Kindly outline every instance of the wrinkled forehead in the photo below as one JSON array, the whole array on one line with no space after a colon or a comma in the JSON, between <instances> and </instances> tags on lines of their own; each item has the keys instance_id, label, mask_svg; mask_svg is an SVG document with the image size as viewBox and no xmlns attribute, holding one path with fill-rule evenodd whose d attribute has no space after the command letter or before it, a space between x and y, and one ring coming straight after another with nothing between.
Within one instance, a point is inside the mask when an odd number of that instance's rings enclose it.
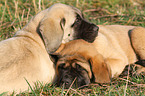
<instances>
[{"instance_id":1,"label":"wrinkled forehead","mask_svg":"<svg viewBox=\"0 0 145 96\"><path fill-rule=\"evenodd\" d=\"M68 11L76 13L74 14L79 14L82 18L82 12L78 9L77 8L72 6L59 3L55 4L48 8L50 9L54 9L54 10L59 8L59 9L63 8L61 9Z\"/></svg>"},{"instance_id":2,"label":"wrinkled forehead","mask_svg":"<svg viewBox=\"0 0 145 96\"><path fill-rule=\"evenodd\" d=\"M70 61L74 61L87 62L87 61L84 57L80 56L77 54L73 54L69 53L71 54L67 53L69 54L63 54L59 59L59 61L63 61L66 62Z\"/></svg>"},{"instance_id":3,"label":"wrinkled forehead","mask_svg":"<svg viewBox=\"0 0 145 96\"><path fill-rule=\"evenodd\" d=\"M67 56L68 55L62 57L58 60L57 64L57 68L56 66L57 69L59 65L64 64L65 64L66 68L67 66L71 66L74 67L74 69L76 65L79 65L87 71L90 78L92 78L91 66L90 65L89 61L87 60L83 57L78 55L73 55L75 56L71 55ZM72 64L73 65L71 65L71 64Z\"/></svg>"},{"instance_id":4,"label":"wrinkled forehead","mask_svg":"<svg viewBox=\"0 0 145 96\"><path fill-rule=\"evenodd\" d=\"M78 64L85 69L89 70L90 70L90 66L89 62L83 57L79 55L65 55L61 57L58 61L57 66L63 63L65 64L66 63L70 63L71 64L75 63ZM89 68L89 69L88 69L88 68Z\"/></svg>"},{"instance_id":5,"label":"wrinkled forehead","mask_svg":"<svg viewBox=\"0 0 145 96\"><path fill-rule=\"evenodd\" d=\"M82 12L78 9L75 7L71 6L69 7L73 7L72 8L76 13L77 14L83 18L82 16L83 16Z\"/></svg>"}]
</instances>

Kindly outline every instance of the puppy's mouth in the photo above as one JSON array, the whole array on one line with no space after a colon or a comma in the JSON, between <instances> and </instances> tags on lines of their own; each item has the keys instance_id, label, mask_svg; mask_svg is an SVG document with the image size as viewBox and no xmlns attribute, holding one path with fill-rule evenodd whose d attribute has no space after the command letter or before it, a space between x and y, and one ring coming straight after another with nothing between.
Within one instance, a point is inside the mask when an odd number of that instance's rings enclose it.
<instances>
[{"instance_id":1,"label":"puppy's mouth","mask_svg":"<svg viewBox=\"0 0 145 96\"><path fill-rule=\"evenodd\" d=\"M79 69L75 68L68 67L66 68L61 68L63 69L58 72L59 73L57 81L57 85L56 83L57 86L62 86L63 84L64 88L68 88L71 87L76 88L80 87L84 85L88 85L90 83L90 79L88 75L88 72L82 68L80 66Z\"/></svg>"},{"instance_id":2,"label":"puppy's mouth","mask_svg":"<svg viewBox=\"0 0 145 96\"><path fill-rule=\"evenodd\" d=\"M61 81L58 83L56 83L56 86L60 87L61 86L65 88L66 89L71 88L69 87L75 88L79 88L83 86L87 85L91 82L85 82L85 80L81 80L83 81L79 82L76 76L73 80L70 81L72 82L66 81Z\"/></svg>"}]
</instances>

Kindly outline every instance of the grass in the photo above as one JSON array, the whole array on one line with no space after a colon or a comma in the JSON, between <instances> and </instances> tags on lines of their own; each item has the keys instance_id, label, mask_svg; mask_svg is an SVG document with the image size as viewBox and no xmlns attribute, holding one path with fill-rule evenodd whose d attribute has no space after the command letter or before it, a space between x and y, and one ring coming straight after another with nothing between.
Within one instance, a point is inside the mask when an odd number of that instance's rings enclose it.
<instances>
[{"instance_id":1,"label":"grass","mask_svg":"<svg viewBox=\"0 0 145 96\"><path fill-rule=\"evenodd\" d=\"M100 24L105 25L114 24L129 25L140 26L145 27L145 4L144 0L1 0L0 3L0 41L8 38L13 36L17 30L21 29L24 25L26 25L31 18L33 16L40 11L50 6L55 3L62 3L77 7L78 8L84 13L85 18L92 22L96 24ZM86 86L82 89L75 89L71 88L67 89L64 89L63 86L61 88L53 86L54 85L48 84L47 83L44 87L40 82L36 82L36 84L33 89L33 87L32 92L23 92L19 94L16 95L20 96L26 96L24 95L31 96L40 95L55 96L53 95L65 96L69 95L74 96L85 96L83 95L90 96L96 96L100 95L113 96L145 96L145 76L143 75L130 75L128 71L127 74L119 77L119 78L112 80L112 84L105 84L101 85L97 84L91 84L87 86ZM13 93L11 96L15 95L17 94Z\"/></svg>"}]
</instances>

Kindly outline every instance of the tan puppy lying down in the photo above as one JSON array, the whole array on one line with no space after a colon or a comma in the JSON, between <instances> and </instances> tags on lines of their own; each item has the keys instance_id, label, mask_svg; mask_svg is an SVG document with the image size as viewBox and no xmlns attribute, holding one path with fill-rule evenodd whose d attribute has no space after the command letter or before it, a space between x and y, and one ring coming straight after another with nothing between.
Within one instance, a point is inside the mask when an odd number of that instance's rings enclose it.
<instances>
[{"instance_id":1,"label":"tan puppy lying down","mask_svg":"<svg viewBox=\"0 0 145 96\"><path fill-rule=\"evenodd\" d=\"M105 83L110 82L111 78L119 76L122 72L126 65L134 63L139 60L143 60L138 63L144 62L145 58L145 28L139 27L130 26L114 25L108 25L104 26L100 25L98 35L93 43L89 43L84 41L85 40L77 40L71 41L65 44L60 47L52 58L54 61L56 65L56 71L58 76L57 83L58 87L64 83L65 83L65 87L68 88L74 79L76 78L76 83L73 84L78 87L83 85L88 84L91 82ZM145 73L145 68L143 70Z\"/></svg>"},{"instance_id":2,"label":"tan puppy lying down","mask_svg":"<svg viewBox=\"0 0 145 96\"><path fill-rule=\"evenodd\" d=\"M81 11L74 7L62 4L56 4L47 9L42 11L33 17L27 25L23 28L17 32L15 36L9 39L0 42L0 93L7 91L8 91L12 92L13 90L19 92L19 91L23 91L28 89L28 85L24 78L26 78L31 85L32 87L34 84L34 82L38 81L43 82L43 84L52 82L55 78L55 69L53 63L50 59L48 53L52 53L56 51L62 42L65 43L69 41L70 40L79 39L83 39L89 42L93 42L97 35L97 33L98 27L95 25L91 23L86 21L83 17ZM92 38L90 38L90 39L84 35L88 34L86 35ZM80 26L84 26L86 28L84 28ZM81 33L83 31L85 34Z\"/></svg>"}]
</instances>

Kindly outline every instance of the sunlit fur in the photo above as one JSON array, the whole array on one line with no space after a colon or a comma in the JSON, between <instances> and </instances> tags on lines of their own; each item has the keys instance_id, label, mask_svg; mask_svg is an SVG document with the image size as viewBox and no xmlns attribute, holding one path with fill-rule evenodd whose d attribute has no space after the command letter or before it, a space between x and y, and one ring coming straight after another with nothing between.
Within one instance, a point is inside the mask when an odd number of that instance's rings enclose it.
<instances>
[{"instance_id":1,"label":"sunlit fur","mask_svg":"<svg viewBox=\"0 0 145 96\"><path fill-rule=\"evenodd\" d=\"M55 54L57 57L55 64L56 64L56 69L58 77L58 85L62 85L63 83L67 84L67 88L71 84L75 77L76 78L80 78L80 80L82 80L75 85L79 85L78 87L82 85L88 84L90 82L104 83L111 82L111 78L117 78L122 72L126 65L136 63L136 64L144 66L145 58L145 32L145 28L132 26L114 25L107 25L105 26L101 25L97 25L99 26L99 30L98 35L93 43L89 43L82 40L74 40L64 44L62 44ZM137 73L144 72L145 72L145 67L140 67L142 68L137 71ZM76 67L78 68L73 67L73 64L78 65L80 65L80 68ZM80 74L83 78L83 79L76 75L76 74ZM75 72L69 69L74 68ZM82 74L84 70L85 70L85 74ZM87 72L88 76L85 76ZM82 70L82 73L79 71ZM81 83L85 81L85 83ZM61 66L63 67L58 67Z\"/></svg>"},{"instance_id":2,"label":"sunlit fur","mask_svg":"<svg viewBox=\"0 0 145 96\"><path fill-rule=\"evenodd\" d=\"M15 36L9 39L0 42L0 93L8 91L10 92L13 91L18 92L23 91L28 89L28 85L25 80L24 78L26 78L32 87L34 84L34 82L39 81L44 83L42 84L53 82L55 78L55 69L53 63L50 59L48 53L52 53L56 51L62 42L65 43L71 40L78 39L82 38L83 39L89 42L93 42L98 32L98 27L95 25L86 21L85 20L82 15L81 11L74 7L63 4L57 3L59 4L55 4L49 8L44 10L40 12L32 18L26 26L20 30L16 32ZM80 37L81 34L79 32L81 28L82 27L76 26L76 22L79 22L80 25L84 25L80 21L86 22L85 27L89 26L91 28L87 28L82 31L88 31L92 33L87 35L94 35L94 37L90 39L83 36ZM81 16L79 20L78 21L77 16Z\"/></svg>"}]
</instances>

